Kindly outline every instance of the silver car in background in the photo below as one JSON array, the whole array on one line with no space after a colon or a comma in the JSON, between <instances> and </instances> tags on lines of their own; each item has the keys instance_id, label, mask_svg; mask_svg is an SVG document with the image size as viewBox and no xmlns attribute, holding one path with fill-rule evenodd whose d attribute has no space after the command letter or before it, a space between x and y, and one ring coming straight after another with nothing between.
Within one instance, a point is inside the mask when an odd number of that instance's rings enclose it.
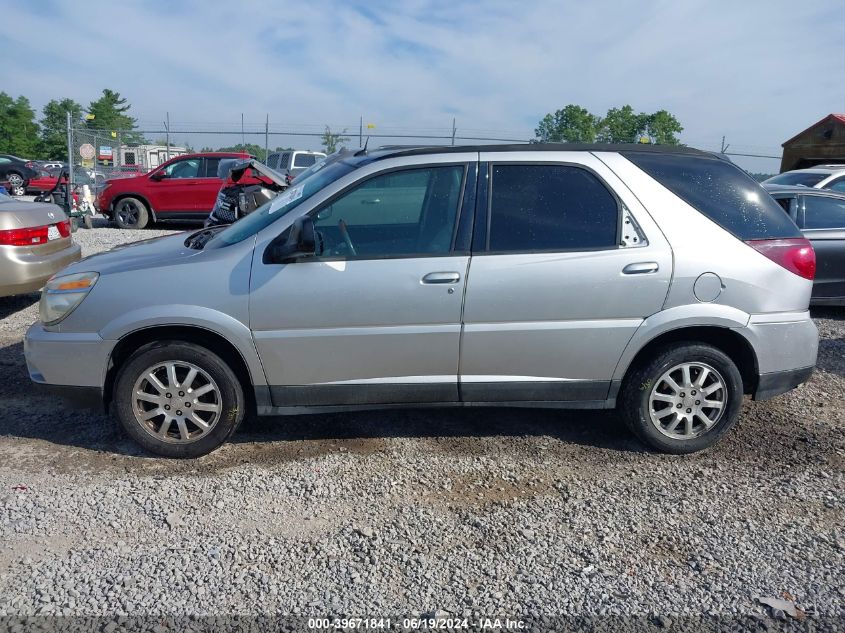
<instances>
[{"instance_id":1,"label":"silver car in background","mask_svg":"<svg viewBox=\"0 0 845 633\"><path fill-rule=\"evenodd\" d=\"M818 335L808 310L815 264L814 251L790 218L760 186L728 161L686 147L540 145L396 148L351 152L328 163L249 215L229 226L156 239L82 260L52 280L42 293L41 320L26 333L25 352L31 380L111 408L128 434L150 451L173 457L201 456L223 444L248 412L266 415L406 406L500 406L616 409L632 430L651 448L685 454L710 446L736 422L744 393L763 400L793 388L808 379L816 361Z\"/></svg>"},{"instance_id":2,"label":"silver car in background","mask_svg":"<svg viewBox=\"0 0 845 633\"><path fill-rule=\"evenodd\" d=\"M57 205L16 200L0 193L0 297L30 293L40 290L50 277L67 266L81 259L81 247L73 242L69 220L63 211Z\"/></svg>"}]
</instances>

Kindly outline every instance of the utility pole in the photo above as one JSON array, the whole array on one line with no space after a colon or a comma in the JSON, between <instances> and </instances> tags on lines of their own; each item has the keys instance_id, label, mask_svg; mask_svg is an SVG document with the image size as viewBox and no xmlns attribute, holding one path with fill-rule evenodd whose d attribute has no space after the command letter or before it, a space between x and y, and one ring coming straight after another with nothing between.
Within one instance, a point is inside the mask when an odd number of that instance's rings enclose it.
<instances>
[{"instance_id":1,"label":"utility pole","mask_svg":"<svg viewBox=\"0 0 845 633\"><path fill-rule=\"evenodd\" d=\"M166 115L165 127L166 133L166 160L170 160L170 154L169 131L170 126L169 119L169 112L167 112Z\"/></svg>"},{"instance_id":2,"label":"utility pole","mask_svg":"<svg viewBox=\"0 0 845 633\"><path fill-rule=\"evenodd\" d=\"M68 110L66 114L67 138L68 162L68 181L64 198L64 207L65 213L69 215L71 211L71 195L73 180L73 146L72 123L70 110Z\"/></svg>"},{"instance_id":3,"label":"utility pole","mask_svg":"<svg viewBox=\"0 0 845 633\"><path fill-rule=\"evenodd\" d=\"M242 112L241 117L241 122L242 142L242 149L245 149L245 145L244 124L244 115Z\"/></svg>"},{"instance_id":4,"label":"utility pole","mask_svg":"<svg viewBox=\"0 0 845 633\"><path fill-rule=\"evenodd\" d=\"M361 116L359 122L359 148L363 147L363 116Z\"/></svg>"},{"instance_id":5,"label":"utility pole","mask_svg":"<svg viewBox=\"0 0 845 633\"><path fill-rule=\"evenodd\" d=\"M725 145L725 136L723 135L722 137L720 153L725 154L727 150L730 146L729 144Z\"/></svg>"},{"instance_id":6,"label":"utility pole","mask_svg":"<svg viewBox=\"0 0 845 633\"><path fill-rule=\"evenodd\" d=\"M452 134L451 141L451 145L454 146L455 145L456 127L456 119L457 118L453 117Z\"/></svg>"},{"instance_id":7,"label":"utility pole","mask_svg":"<svg viewBox=\"0 0 845 633\"><path fill-rule=\"evenodd\" d=\"M265 123L265 158L264 162L266 163L268 159L269 151L269 113L267 113Z\"/></svg>"}]
</instances>

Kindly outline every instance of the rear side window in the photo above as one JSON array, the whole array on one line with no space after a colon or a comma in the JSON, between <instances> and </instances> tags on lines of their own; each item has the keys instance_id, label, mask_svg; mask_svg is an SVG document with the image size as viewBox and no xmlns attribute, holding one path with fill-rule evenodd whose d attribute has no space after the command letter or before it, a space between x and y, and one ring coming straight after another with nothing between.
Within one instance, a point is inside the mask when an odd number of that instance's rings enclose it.
<instances>
[{"instance_id":1,"label":"rear side window","mask_svg":"<svg viewBox=\"0 0 845 633\"><path fill-rule=\"evenodd\" d=\"M303 154L295 154L293 167L301 168L302 167L309 167L313 165L316 161L316 155L312 154Z\"/></svg>"},{"instance_id":2,"label":"rear side window","mask_svg":"<svg viewBox=\"0 0 845 633\"><path fill-rule=\"evenodd\" d=\"M726 230L743 240L786 238L801 237L800 231L774 199L754 180L733 164L724 160L702 156L637 152L621 152L625 157L680 198Z\"/></svg>"},{"instance_id":3,"label":"rear side window","mask_svg":"<svg viewBox=\"0 0 845 633\"><path fill-rule=\"evenodd\" d=\"M808 195L804 197L804 228L811 229L845 228L845 200L818 196Z\"/></svg>"},{"instance_id":4,"label":"rear side window","mask_svg":"<svg viewBox=\"0 0 845 633\"><path fill-rule=\"evenodd\" d=\"M773 184L795 186L802 186L813 187L827 177L828 173L808 172L787 172L770 178L765 181L768 184Z\"/></svg>"},{"instance_id":5,"label":"rear side window","mask_svg":"<svg viewBox=\"0 0 845 633\"><path fill-rule=\"evenodd\" d=\"M589 171L574 166L525 164L516 165L494 164L492 171L492 188L490 208L489 250L497 252L578 250L614 247L617 242L619 208L616 200L604 184Z\"/></svg>"}]
</instances>

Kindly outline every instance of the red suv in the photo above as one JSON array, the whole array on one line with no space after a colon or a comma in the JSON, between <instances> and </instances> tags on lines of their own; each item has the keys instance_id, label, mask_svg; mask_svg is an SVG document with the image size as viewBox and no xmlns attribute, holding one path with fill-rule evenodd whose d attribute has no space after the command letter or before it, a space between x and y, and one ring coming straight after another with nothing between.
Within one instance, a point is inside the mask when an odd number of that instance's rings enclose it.
<instances>
[{"instance_id":1,"label":"red suv","mask_svg":"<svg viewBox=\"0 0 845 633\"><path fill-rule=\"evenodd\" d=\"M113 220L120 228L133 229L143 228L151 221L174 220L206 220L224 183L218 176L218 167L221 159L234 158L250 158L247 153L216 153L186 154L173 158L150 172L139 176L108 180L98 196L98 205L101 213Z\"/></svg>"}]
</instances>

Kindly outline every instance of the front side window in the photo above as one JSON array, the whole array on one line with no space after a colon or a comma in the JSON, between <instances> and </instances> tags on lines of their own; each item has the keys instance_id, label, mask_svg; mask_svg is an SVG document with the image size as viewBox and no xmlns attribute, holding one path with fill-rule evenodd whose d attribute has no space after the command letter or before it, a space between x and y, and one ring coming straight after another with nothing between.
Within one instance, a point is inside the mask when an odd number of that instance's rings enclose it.
<instances>
[{"instance_id":1,"label":"front side window","mask_svg":"<svg viewBox=\"0 0 845 633\"><path fill-rule=\"evenodd\" d=\"M845 228L845 200L841 199L818 196L804 196L804 229L816 229Z\"/></svg>"},{"instance_id":2,"label":"front side window","mask_svg":"<svg viewBox=\"0 0 845 633\"><path fill-rule=\"evenodd\" d=\"M322 257L369 258L400 257L418 254L436 255L450 253L465 169L463 165L418 168L391 172L375 176L356 186L314 213L316 228L322 239Z\"/></svg>"},{"instance_id":3,"label":"front side window","mask_svg":"<svg viewBox=\"0 0 845 633\"><path fill-rule=\"evenodd\" d=\"M168 177L173 179L194 178L199 177L200 167L202 163L202 158L192 158L173 162L164 168L164 172Z\"/></svg>"},{"instance_id":4,"label":"front side window","mask_svg":"<svg viewBox=\"0 0 845 633\"><path fill-rule=\"evenodd\" d=\"M495 164L492 170L492 190L490 204L489 250L495 252L555 251L608 248L616 246L619 215L619 207L617 201L604 184L592 173L582 168L567 165Z\"/></svg>"}]
</instances>

